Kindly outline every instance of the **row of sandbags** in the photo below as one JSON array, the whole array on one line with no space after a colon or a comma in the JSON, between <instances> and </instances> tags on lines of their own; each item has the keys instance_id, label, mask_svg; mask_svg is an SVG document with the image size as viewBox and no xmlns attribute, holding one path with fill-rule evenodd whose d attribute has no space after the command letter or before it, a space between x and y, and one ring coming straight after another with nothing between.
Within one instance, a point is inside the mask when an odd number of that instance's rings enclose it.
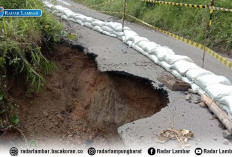
<instances>
[{"instance_id":1,"label":"row of sandbags","mask_svg":"<svg viewBox=\"0 0 232 157\"><path fill-rule=\"evenodd\" d=\"M200 94L204 93L217 102L220 107L226 111L232 119L232 84L227 78L223 76L219 76L196 65L190 58L186 56L176 55L173 50L165 46L162 46L154 42L149 41L147 38L141 37L138 34L127 27L122 28L122 24L115 22L111 22L103 21L82 15L82 14L72 12L70 9L63 7L59 5L54 5L48 2L45 2L45 6L47 7L50 12L62 18L62 19L72 21L81 25L109 36L117 38L121 40L129 46L151 59L155 63L161 66L166 70L173 74L176 77L182 80L191 84L192 90L196 93Z\"/></svg>"}]
</instances>

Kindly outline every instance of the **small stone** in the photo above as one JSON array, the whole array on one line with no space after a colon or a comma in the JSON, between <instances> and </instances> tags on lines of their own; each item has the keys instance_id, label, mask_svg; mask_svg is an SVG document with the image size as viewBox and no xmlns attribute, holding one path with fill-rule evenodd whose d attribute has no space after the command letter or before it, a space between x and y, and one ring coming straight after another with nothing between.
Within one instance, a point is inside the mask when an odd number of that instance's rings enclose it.
<instances>
[{"instance_id":1,"label":"small stone","mask_svg":"<svg viewBox=\"0 0 232 157\"><path fill-rule=\"evenodd\" d=\"M186 91L185 94L186 95L190 93Z\"/></svg>"},{"instance_id":2,"label":"small stone","mask_svg":"<svg viewBox=\"0 0 232 157\"><path fill-rule=\"evenodd\" d=\"M64 119L59 113L57 116L58 120L63 121Z\"/></svg>"},{"instance_id":3,"label":"small stone","mask_svg":"<svg viewBox=\"0 0 232 157\"><path fill-rule=\"evenodd\" d=\"M206 106L207 105L203 102L202 102L198 104L201 106L199 107L205 108Z\"/></svg>"},{"instance_id":4,"label":"small stone","mask_svg":"<svg viewBox=\"0 0 232 157\"><path fill-rule=\"evenodd\" d=\"M192 89L191 88L189 89L188 90L189 93L194 93Z\"/></svg>"},{"instance_id":5,"label":"small stone","mask_svg":"<svg viewBox=\"0 0 232 157\"><path fill-rule=\"evenodd\" d=\"M55 126L58 126L60 124L57 122L55 122Z\"/></svg>"},{"instance_id":6,"label":"small stone","mask_svg":"<svg viewBox=\"0 0 232 157\"><path fill-rule=\"evenodd\" d=\"M229 140L228 139L224 139L223 142L224 145L228 145L229 144Z\"/></svg>"},{"instance_id":7,"label":"small stone","mask_svg":"<svg viewBox=\"0 0 232 157\"><path fill-rule=\"evenodd\" d=\"M197 104L200 102L197 100L195 100L194 103Z\"/></svg>"},{"instance_id":8,"label":"small stone","mask_svg":"<svg viewBox=\"0 0 232 157\"><path fill-rule=\"evenodd\" d=\"M185 96L185 99L188 101L192 100L191 99L191 95L189 94Z\"/></svg>"},{"instance_id":9,"label":"small stone","mask_svg":"<svg viewBox=\"0 0 232 157\"><path fill-rule=\"evenodd\" d=\"M223 130L223 137L227 139L232 140L232 134L229 134L231 133L227 130Z\"/></svg>"},{"instance_id":10,"label":"small stone","mask_svg":"<svg viewBox=\"0 0 232 157\"><path fill-rule=\"evenodd\" d=\"M164 85L165 84L161 83L157 85L160 87L164 87Z\"/></svg>"},{"instance_id":11,"label":"small stone","mask_svg":"<svg viewBox=\"0 0 232 157\"><path fill-rule=\"evenodd\" d=\"M49 112L43 111L43 115L46 117L48 117L49 114L47 113Z\"/></svg>"},{"instance_id":12,"label":"small stone","mask_svg":"<svg viewBox=\"0 0 232 157\"><path fill-rule=\"evenodd\" d=\"M217 116L214 114L213 113L211 120L217 119Z\"/></svg>"},{"instance_id":13,"label":"small stone","mask_svg":"<svg viewBox=\"0 0 232 157\"><path fill-rule=\"evenodd\" d=\"M200 103L201 102L201 98L199 97L198 96L194 102L196 104Z\"/></svg>"}]
</instances>

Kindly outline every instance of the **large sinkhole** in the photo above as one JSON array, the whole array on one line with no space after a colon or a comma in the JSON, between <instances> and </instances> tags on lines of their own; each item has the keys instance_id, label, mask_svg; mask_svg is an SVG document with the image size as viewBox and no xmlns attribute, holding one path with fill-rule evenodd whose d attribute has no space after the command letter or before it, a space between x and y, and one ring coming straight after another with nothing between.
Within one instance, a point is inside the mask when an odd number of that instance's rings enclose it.
<instances>
[{"instance_id":1,"label":"large sinkhole","mask_svg":"<svg viewBox=\"0 0 232 157\"><path fill-rule=\"evenodd\" d=\"M17 101L20 106L20 123L21 129L29 140L33 140L38 144L47 143L48 140L53 141L57 141L65 143L78 145L85 144L103 143L107 144L121 141L116 131L118 127L126 123L153 115L167 105L168 101L167 94L162 90L154 89L149 80L138 77L122 72L101 72L98 70L94 55L86 55L80 50L66 46L55 45L53 50L55 55L51 58L57 64L57 69L52 72L46 79L47 83L46 88L32 96L26 97L20 96L20 90L12 90L11 93Z\"/></svg>"}]
</instances>

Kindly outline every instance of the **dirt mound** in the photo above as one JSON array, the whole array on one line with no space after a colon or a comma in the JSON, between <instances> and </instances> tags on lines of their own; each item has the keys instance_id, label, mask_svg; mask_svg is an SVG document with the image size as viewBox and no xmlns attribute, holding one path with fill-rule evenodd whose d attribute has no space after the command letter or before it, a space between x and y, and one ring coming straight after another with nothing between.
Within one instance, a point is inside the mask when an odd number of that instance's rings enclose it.
<instances>
[{"instance_id":1,"label":"dirt mound","mask_svg":"<svg viewBox=\"0 0 232 157\"><path fill-rule=\"evenodd\" d=\"M47 87L43 89L33 97L30 98L19 95L13 95L20 107L20 123L21 129L29 141L33 141L36 145L42 145L45 143L58 141L64 144L86 145L100 143L107 145L111 143L120 142L117 133L117 128L123 124L142 118L150 116L159 111L167 104L168 100L162 91L153 89L149 81L144 79L116 72L99 72L94 57L88 56L76 49L72 49L68 47L55 45L54 50L55 55L52 60L56 63L57 67L50 75L46 77Z\"/></svg>"}]
</instances>

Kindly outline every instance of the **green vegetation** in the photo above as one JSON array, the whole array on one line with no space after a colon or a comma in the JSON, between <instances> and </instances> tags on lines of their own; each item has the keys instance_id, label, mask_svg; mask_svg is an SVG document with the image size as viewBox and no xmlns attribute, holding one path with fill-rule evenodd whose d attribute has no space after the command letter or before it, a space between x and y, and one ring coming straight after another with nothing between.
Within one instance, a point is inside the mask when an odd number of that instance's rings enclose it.
<instances>
[{"instance_id":1,"label":"green vegetation","mask_svg":"<svg viewBox=\"0 0 232 157\"><path fill-rule=\"evenodd\" d=\"M127 8L127 13L136 17L140 19L159 28L166 30L175 34L197 42L202 44L204 43L204 39L206 27L208 23L209 17L209 9L204 9L194 8L174 6L161 4L157 4L146 2L142 2L139 0L127 0L128 3ZM231 25L232 21L232 12L226 12L214 11L213 16L213 24L211 28L209 33L209 37L207 41L207 46L216 51L225 54L232 55L232 29ZM123 0L116 0L112 3L98 6L94 9L100 10L121 12L123 9ZM192 4L200 4L204 5L206 4L210 4L210 0L164 0L162 1L177 2ZM218 7L228 8L232 8L231 0L215 0L215 6ZM89 6L102 3L108 0L76 0L77 2Z\"/></svg>"},{"instance_id":2,"label":"green vegetation","mask_svg":"<svg viewBox=\"0 0 232 157\"><path fill-rule=\"evenodd\" d=\"M54 42L58 42L60 38L63 33L63 28L62 24L58 23L56 19L45 10L42 1L38 0L3 0L5 1L0 1L0 5L7 9L7 8L14 9L42 9L43 13L42 17L20 18L10 18L6 17L0 18L0 121L0 126L9 124L16 125L18 124L19 120L14 111L16 105L13 101L7 94L7 83L6 83L9 78L22 81L28 83L30 89L34 91L38 91L45 82L43 75L47 74L51 71L55 64L46 59L46 55L42 54L41 47L48 47Z\"/></svg>"},{"instance_id":3,"label":"green vegetation","mask_svg":"<svg viewBox=\"0 0 232 157\"><path fill-rule=\"evenodd\" d=\"M6 1L1 1L0 6L3 6L4 8L23 9L25 8L30 9L35 8L39 8L43 10L43 16L40 18L1 18L0 21L1 34L0 39L0 67L1 75L5 75L10 71L15 77L21 73L27 77L25 77L26 81L31 82L32 88L33 86L35 90L39 90L40 86L45 82L41 74L47 74L53 68L53 64L46 59L41 52L41 47L43 43L55 42L59 40L61 33L62 29L62 25L57 22L52 15L48 14L43 8L43 4L38 0L10 0Z\"/></svg>"}]
</instances>

